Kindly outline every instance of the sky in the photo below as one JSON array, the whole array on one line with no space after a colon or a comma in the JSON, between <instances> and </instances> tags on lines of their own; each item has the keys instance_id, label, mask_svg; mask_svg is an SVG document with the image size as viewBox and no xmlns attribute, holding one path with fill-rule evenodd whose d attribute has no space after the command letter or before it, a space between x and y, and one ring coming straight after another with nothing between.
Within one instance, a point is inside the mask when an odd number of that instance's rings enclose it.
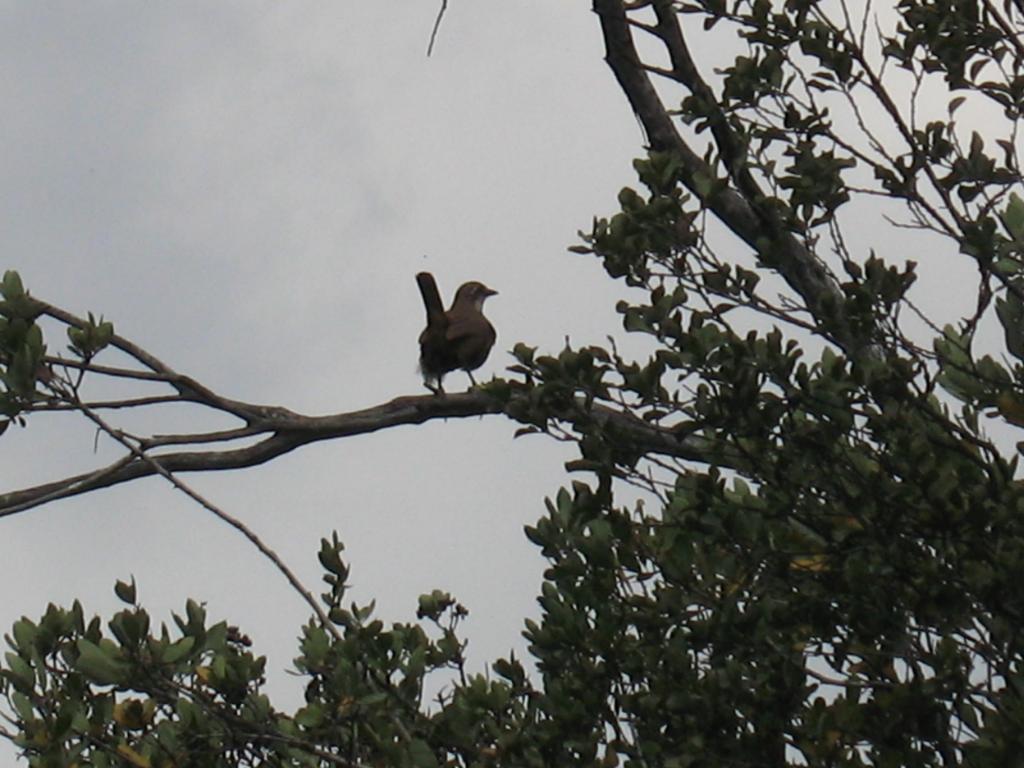
<instances>
[{"instance_id":1,"label":"sky","mask_svg":"<svg viewBox=\"0 0 1024 768\"><path fill-rule=\"evenodd\" d=\"M118 333L225 396L316 415L348 412L424 391L416 370L417 338L425 318L413 275L428 268L448 298L462 281L480 280L500 292L486 306L499 342L476 378L502 375L516 341L555 353L565 344L600 344L621 325L614 307L627 289L608 279L596 259L566 252L594 217L613 213L619 187L636 183L630 161L642 153L642 135L603 57L599 26L587 2L451 0L430 59L424 53L440 3L426 0L379 3L174 0L148 3L56 1L0 5L0 250L3 269L17 269L33 294L76 314L95 313L113 321ZM543 500L571 481L562 465L576 453L544 437L512 438L518 425L493 416L404 427L309 446L252 469L182 478L251 528L315 591L319 590L318 541L335 529L346 544L355 601L376 603L380 619L413 621L419 593L447 589L471 611L464 630L474 672L511 649L524 656L523 620L534 615L545 562L522 531L544 514ZM0 628L79 598L88 612L109 615L118 608L113 581L135 577L141 601L159 623L191 598L206 602L211 620L236 623L268 658L269 692L282 710L301 703L301 681L286 674L309 609L247 541L155 477L54 503L0 521ZM38 414L0 439L3 489L23 488L102 465L119 454L83 420L68 414ZM168 408L141 419L116 412L109 417L121 428L179 432L222 423L193 408ZM864 257L870 244L895 263L945 257L916 251L906 231L852 228L853 247ZM955 271L923 270L918 302L956 312ZM696 59L720 66L728 60L713 34L690 40ZM50 350L65 346L60 329L48 326ZM465 386L462 375L450 376L449 390Z\"/></svg>"},{"instance_id":2,"label":"sky","mask_svg":"<svg viewBox=\"0 0 1024 768\"><path fill-rule=\"evenodd\" d=\"M0 168L0 267L18 270L33 295L80 315L90 311L113 321L117 332L226 397L287 407L310 415L347 412L425 391L416 370L416 340L425 319L413 275L429 268L448 298L462 281L479 279L500 292L486 306L499 340L477 379L501 375L518 340L555 353L566 343L600 343L621 324L613 306L624 290L606 278L597 260L566 252L596 215L611 213L619 187L633 182L631 159L642 152L640 131L603 60L599 28L586 3L479 0L450 3L431 58L424 55L439 4L433 2L177 2L7 3L0 10ZM524 655L523 619L534 615L544 562L522 531L544 514L543 499L570 481L562 466L575 452L544 437L512 438L517 425L497 416L405 427L307 447L251 470L182 478L246 523L317 592L319 539L337 529L352 567L353 600L376 603L385 622L414 620L417 595L437 588L451 591L471 612L464 629L474 670L512 649ZM189 597L206 602L211 619L237 623L268 658L270 692L281 709L299 705L302 683L287 675L308 607L243 538L155 477L51 504L0 521L0 628L78 598L89 612L108 616L118 608L113 581L135 577L141 600L156 621L168 621ZM118 453L80 417L39 413L0 440L5 491L102 466ZM146 418L108 414L122 428L179 431L222 423L194 409L168 408ZM62 329L46 326L51 353L66 345ZM449 377L450 390L466 386L462 374Z\"/></svg>"}]
</instances>

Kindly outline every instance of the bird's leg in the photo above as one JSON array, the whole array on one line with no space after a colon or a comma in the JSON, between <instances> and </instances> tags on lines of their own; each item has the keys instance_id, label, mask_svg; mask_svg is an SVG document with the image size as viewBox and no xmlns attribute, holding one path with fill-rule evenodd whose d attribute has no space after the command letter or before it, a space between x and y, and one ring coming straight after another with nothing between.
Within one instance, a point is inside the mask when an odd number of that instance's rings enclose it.
<instances>
[{"instance_id":1,"label":"bird's leg","mask_svg":"<svg viewBox=\"0 0 1024 768\"><path fill-rule=\"evenodd\" d=\"M471 382L473 388L478 387L478 385L471 371L467 370L466 371L466 372Z\"/></svg>"}]
</instances>

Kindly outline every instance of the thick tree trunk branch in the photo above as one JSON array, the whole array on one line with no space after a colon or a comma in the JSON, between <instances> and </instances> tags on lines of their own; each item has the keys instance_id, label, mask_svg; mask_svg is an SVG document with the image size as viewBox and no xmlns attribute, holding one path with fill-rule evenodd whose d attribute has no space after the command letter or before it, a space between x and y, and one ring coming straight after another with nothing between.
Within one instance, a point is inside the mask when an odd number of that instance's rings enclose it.
<instances>
[{"instance_id":1,"label":"thick tree trunk branch","mask_svg":"<svg viewBox=\"0 0 1024 768\"><path fill-rule=\"evenodd\" d=\"M493 399L479 393L468 393L463 395L407 397L398 398L382 405L348 413L317 417L302 416L283 409L275 411L263 408L261 430L269 436L252 445L220 451L185 451L148 454L168 472L210 471L243 468L259 465L304 445L323 440L363 434L403 424L415 424L438 418L459 418L501 411ZM155 474L155 468L143 459L133 458L102 470L0 495L0 517L12 514L44 502L72 496ZM189 442L202 442L203 435L186 436ZM246 411L254 411L259 407L236 403Z\"/></svg>"},{"instance_id":2,"label":"thick tree trunk branch","mask_svg":"<svg viewBox=\"0 0 1024 768\"><path fill-rule=\"evenodd\" d=\"M636 49L625 5L621 0L593 0L593 10L599 15L606 48L606 60L645 130L651 149L674 153L682 162L684 184L731 230L773 267L800 296L819 324L848 355L857 356L870 342L853 333L843 315L843 296L835 280L823 263L793 234L782 230L762 204L759 191L744 164L739 143L724 119L712 121L717 146L735 185L705 197L700 194L696 178L714 178L714 170L683 139L653 85ZM674 79L684 84L700 97L714 99L710 89L698 73L687 50L677 18L668 18L676 12L669 5L656 3L659 24L652 30L665 44L672 62Z\"/></svg>"},{"instance_id":3,"label":"thick tree trunk branch","mask_svg":"<svg viewBox=\"0 0 1024 768\"><path fill-rule=\"evenodd\" d=\"M283 409L271 409L231 401L243 411L263 410L260 431L269 436L252 445L226 450L155 452L147 453L148 458L170 473L227 470L259 465L302 446L320 441L355 436L402 425L417 424L436 419L463 418L503 412L501 403L483 390L459 394L400 397L384 404L357 411L317 417L299 415ZM46 503L156 474L157 470L150 461L136 457L127 457L106 468L33 487L0 494L0 518ZM652 425L632 415L602 406L594 406L590 412L578 417L596 420L603 426L615 430L642 451L697 461L708 461L720 459L711 449L711 443L697 436L679 436L673 430ZM203 442L203 435L181 436L180 442ZM570 414L564 418L569 424L577 417Z\"/></svg>"}]
</instances>

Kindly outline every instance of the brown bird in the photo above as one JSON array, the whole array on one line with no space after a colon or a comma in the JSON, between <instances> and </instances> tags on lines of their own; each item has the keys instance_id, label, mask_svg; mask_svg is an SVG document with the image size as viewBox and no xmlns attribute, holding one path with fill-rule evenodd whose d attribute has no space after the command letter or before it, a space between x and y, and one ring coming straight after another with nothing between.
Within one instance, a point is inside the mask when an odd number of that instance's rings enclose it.
<instances>
[{"instance_id":1,"label":"brown bird","mask_svg":"<svg viewBox=\"0 0 1024 768\"><path fill-rule=\"evenodd\" d=\"M456 369L465 369L474 387L476 383L471 372L484 363L496 339L495 329L481 312L485 299L498 293L477 281L465 282L457 291L450 309L445 313L434 277L429 272L421 272L415 276L426 308L427 324L419 338L420 350L420 369L427 387L436 393L443 393L442 380L445 374Z\"/></svg>"}]
</instances>

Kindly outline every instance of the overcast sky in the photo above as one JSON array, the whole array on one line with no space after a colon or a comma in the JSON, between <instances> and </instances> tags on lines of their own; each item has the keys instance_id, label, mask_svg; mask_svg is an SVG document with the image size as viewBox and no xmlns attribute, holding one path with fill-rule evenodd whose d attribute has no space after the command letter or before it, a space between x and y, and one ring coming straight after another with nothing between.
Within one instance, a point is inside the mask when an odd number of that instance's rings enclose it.
<instances>
[{"instance_id":1,"label":"overcast sky","mask_svg":"<svg viewBox=\"0 0 1024 768\"><path fill-rule=\"evenodd\" d=\"M439 3L431 2L8 2L0 13L0 91L5 108L0 127L0 252L35 295L74 312L104 314L124 336L226 396L318 414L350 411L423 391L416 369L416 339L424 320L413 274L430 268L447 298L463 280L479 279L501 292L486 306L499 340L480 376L500 375L517 340L556 352L565 342L599 343L620 324L613 305L621 289L606 278L597 261L565 252L595 214L611 213L618 188L634 179L630 162L641 150L641 133L603 60L598 25L585 2L452 0L430 60L424 54ZM543 514L543 498L569 482L561 465L573 453L543 438L511 439L517 425L493 417L408 427L308 447L252 470L184 478L255 530L317 591L320 573L314 557L320 538L336 528L346 543L357 601L377 600L382 619L413 620L418 593L448 589L469 608L470 657L477 666L522 644L522 619L533 614L544 562L521 530ZM0 522L0 627L79 597L89 612L112 613L114 579L136 577L142 602L162 621L188 597L207 601L211 619L237 622L269 657L271 691L282 708L298 704L302 685L286 676L308 608L243 538L154 478L42 507ZM117 454L76 417L38 415L0 440L5 491L108 463ZM161 416L164 431L194 423L181 409ZM54 331L46 341L55 352L67 342ZM131 427L139 423L115 413L113 422ZM452 375L450 388L463 388L465 377Z\"/></svg>"},{"instance_id":2,"label":"overcast sky","mask_svg":"<svg viewBox=\"0 0 1024 768\"><path fill-rule=\"evenodd\" d=\"M318 414L347 412L423 391L415 366L423 313L413 274L433 270L447 299L462 281L478 278L501 293L486 305L499 342L478 378L502 373L517 340L555 353L569 336L575 344L600 343L620 325L613 306L624 289L606 278L597 260L565 252L594 216L612 213L620 186L635 183L630 160L641 153L641 133L603 58L598 22L584 0L451 0L431 59L425 53L438 1L110 2L7 2L0 11L0 168L0 267L18 269L33 294L81 315L89 310L113 320L119 333L223 395ZM401 428L307 447L252 470L184 478L261 535L316 592L318 539L336 529L346 544L358 602L377 599L381 619L413 620L417 595L435 588L449 590L471 610L466 629L474 669L522 644L522 619L533 614L544 563L521 531L543 514L543 498L569 482L561 464L574 453L541 437L512 440L516 425L497 416ZM211 619L236 622L269 658L271 693L282 709L298 705L302 684L286 675L308 608L249 543L155 478L0 519L0 627L79 597L89 612L112 613L114 579L136 577L142 602L162 622L189 597L207 601ZM33 415L27 430L11 429L0 440L3 489L20 488L105 464L117 454L74 416ZM956 273L932 269L915 295L920 304L950 308ZM187 408L144 422L112 415L119 426L173 429L210 424ZM893 261L946 258L941 254L915 252L909 234L893 231L880 253ZM698 61L722 64L724 52L703 35L690 41ZM861 259L879 232L873 224L848 233ZM54 332L47 341L56 352L65 342ZM464 387L464 376L452 375L449 389Z\"/></svg>"}]
</instances>

